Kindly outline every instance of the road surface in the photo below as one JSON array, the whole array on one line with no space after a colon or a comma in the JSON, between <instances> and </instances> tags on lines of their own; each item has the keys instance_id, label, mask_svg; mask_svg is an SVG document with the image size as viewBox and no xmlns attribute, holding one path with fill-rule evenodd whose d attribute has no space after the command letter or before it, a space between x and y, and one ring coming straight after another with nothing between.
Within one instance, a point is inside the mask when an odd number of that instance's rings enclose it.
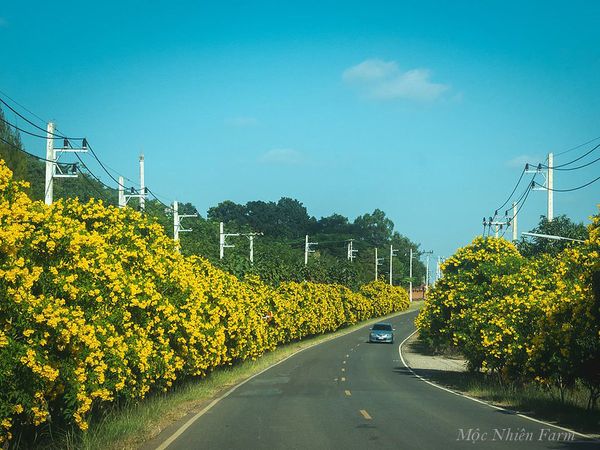
<instances>
[{"instance_id":1,"label":"road surface","mask_svg":"<svg viewBox=\"0 0 600 450\"><path fill-rule=\"evenodd\" d=\"M581 442L577 436L569 436L564 431L511 414L438 389L420 380L404 367L399 357L398 344L414 330L415 311L389 320L396 328L395 344L367 344L368 327L305 350L251 380L212 407L169 445L169 450L206 449L429 449L481 448L526 449L600 448L598 443Z\"/></svg>"}]
</instances>

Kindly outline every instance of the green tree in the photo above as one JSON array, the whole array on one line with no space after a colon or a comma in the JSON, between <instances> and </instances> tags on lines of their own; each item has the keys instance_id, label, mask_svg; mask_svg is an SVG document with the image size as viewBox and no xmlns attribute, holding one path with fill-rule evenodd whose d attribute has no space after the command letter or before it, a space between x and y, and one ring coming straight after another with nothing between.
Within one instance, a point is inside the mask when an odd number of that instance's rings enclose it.
<instances>
[{"instance_id":1,"label":"green tree","mask_svg":"<svg viewBox=\"0 0 600 450\"><path fill-rule=\"evenodd\" d=\"M548 221L545 216L541 216L538 226L529 231L533 233L551 235L583 240L587 239L589 235L586 227L581 223L575 223L565 215L556 216L552 221ZM532 257L544 253L555 255L559 253L573 243L571 241L534 237L522 237L519 241L517 245L519 251L523 256Z\"/></svg>"}]
</instances>

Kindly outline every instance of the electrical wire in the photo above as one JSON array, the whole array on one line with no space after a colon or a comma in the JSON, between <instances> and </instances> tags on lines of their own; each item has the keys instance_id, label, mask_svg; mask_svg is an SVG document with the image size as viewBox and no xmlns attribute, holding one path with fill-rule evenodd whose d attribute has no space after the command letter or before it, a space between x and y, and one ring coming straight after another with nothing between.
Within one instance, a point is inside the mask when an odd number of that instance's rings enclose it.
<instances>
[{"instance_id":1,"label":"electrical wire","mask_svg":"<svg viewBox=\"0 0 600 450\"><path fill-rule=\"evenodd\" d=\"M584 143L563 151L559 153L556 153L555 156L559 156L570 152L589 144L600 139L600 136L597 137L588 141Z\"/></svg>"},{"instance_id":2,"label":"electrical wire","mask_svg":"<svg viewBox=\"0 0 600 450\"><path fill-rule=\"evenodd\" d=\"M577 170L586 167L599 161L600 161L600 157L598 158L585 164L575 167L566 168L564 167L555 167L551 168L554 170L565 171Z\"/></svg>"},{"instance_id":3,"label":"electrical wire","mask_svg":"<svg viewBox=\"0 0 600 450\"><path fill-rule=\"evenodd\" d=\"M20 113L0 97L0 102L10 109L14 113L25 121L39 130L47 133L58 138L66 139L71 140L82 140L85 138L75 137L68 137L63 135L48 131L42 127L39 126Z\"/></svg>"},{"instance_id":4,"label":"electrical wire","mask_svg":"<svg viewBox=\"0 0 600 450\"><path fill-rule=\"evenodd\" d=\"M163 202L147 187L146 188L146 189L156 200L157 201L167 209L171 211L174 211L173 207L168 205Z\"/></svg>"},{"instance_id":5,"label":"electrical wire","mask_svg":"<svg viewBox=\"0 0 600 450\"><path fill-rule=\"evenodd\" d=\"M559 189L549 188L538 183L535 184L541 188L554 192L571 192L579 190L584 188L600 180L600 177L597 177L597 178L583 185L574 188L564 189Z\"/></svg>"},{"instance_id":6,"label":"electrical wire","mask_svg":"<svg viewBox=\"0 0 600 450\"><path fill-rule=\"evenodd\" d=\"M0 90L0 94L7 98L15 104L17 105L38 119L41 123L46 124L47 121L39 116L17 101L4 92Z\"/></svg>"},{"instance_id":7,"label":"electrical wire","mask_svg":"<svg viewBox=\"0 0 600 450\"><path fill-rule=\"evenodd\" d=\"M88 143L88 148L96 160L108 175L112 180L116 182L119 187L125 188L125 186L123 185L116 179L113 176L104 165L100 160L93 149L91 145Z\"/></svg>"},{"instance_id":8,"label":"electrical wire","mask_svg":"<svg viewBox=\"0 0 600 450\"><path fill-rule=\"evenodd\" d=\"M36 155L29 152L10 142L6 140L0 136L0 141L1 141L17 150L34 158L41 161L47 162L56 163L56 161L52 161L42 157Z\"/></svg>"},{"instance_id":9,"label":"electrical wire","mask_svg":"<svg viewBox=\"0 0 600 450\"><path fill-rule=\"evenodd\" d=\"M582 159L586 156L590 154L600 147L600 143L586 153L575 159L566 163L564 163L560 165L556 165L552 167L550 167L547 165L541 164L542 167L549 169L555 169L559 170L562 166L563 167L567 166ZM568 170L566 169L561 169L564 170Z\"/></svg>"},{"instance_id":10,"label":"electrical wire","mask_svg":"<svg viewBox=\"0 0 600 450\"><path fill-rule=\"evenodd\" d=\"M511 193L507 199L500 207L496 208L495 212L496 211L501 210L510 200L514 194L518 187L522 179L526 172L525 167L524 167L518 180L516 184Z\"/></svg>"},{"instance_id":11,"label":"electrical wire","mask_svg":"<svg viewBox=\"0 0 600 450\"><path fill-rule=\"evenodd\" d=\"M44 139L49 139L47 135L45 136L37 134L21 128L16 125L15 125L1 117L0 116L0 120L9 126L21 132L29 135L32 136ZM50 139L62 139L59 137L53 137Z\"/></svg>"}]
</instances>

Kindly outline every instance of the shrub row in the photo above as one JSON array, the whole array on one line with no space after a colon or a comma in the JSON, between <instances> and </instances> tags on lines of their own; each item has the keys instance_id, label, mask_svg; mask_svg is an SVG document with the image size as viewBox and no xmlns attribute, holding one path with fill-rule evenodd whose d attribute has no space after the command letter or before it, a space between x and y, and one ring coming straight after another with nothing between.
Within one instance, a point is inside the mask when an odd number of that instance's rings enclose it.
<instances>
[{"instance_id":1,"label":"shrub row","mask_svg":"<svg viewBox=\"0 0 600 450\"><path fill-rule=\"evenodd\" d=\"M100 202L81 203L75 199L48 206L30 200L23 192L23 185L13 180L9 170L0 162L0 445L14 435L49 422L65 425L72 423L85 430L94 411L121 399L141 399L151 391L168 390L178 378L205 375L216 367L259 356L280 344L407 308L408 298L404 290L374 281L356 293L342 286L307 283L285 283L274 289L254 277L241 280L216 268L202 258L181 256L160 226L129 208L106 207Z\"/></svg>"},{"instance_id":2,"label":"shrub row","mask_svg":"<svg viewBox=\"0 0 600 450\"><path fill-rule=\"evenodd\" d=\"M429 294L426 304L416 321L421 337L434 347L455 346L465 355L471 368L497 374L501 380L519 383L535 382L546 386L555 385L561 392L579 382L589 389L589 408L595 407L600 391L600 218L594 217L590 229L590 238L583 244L573 245L557 256L542 255L534 258L523 258L514 245L502 239L480 237L448 259L443 267L443 276Z\"/></svg>"}]
</instances>

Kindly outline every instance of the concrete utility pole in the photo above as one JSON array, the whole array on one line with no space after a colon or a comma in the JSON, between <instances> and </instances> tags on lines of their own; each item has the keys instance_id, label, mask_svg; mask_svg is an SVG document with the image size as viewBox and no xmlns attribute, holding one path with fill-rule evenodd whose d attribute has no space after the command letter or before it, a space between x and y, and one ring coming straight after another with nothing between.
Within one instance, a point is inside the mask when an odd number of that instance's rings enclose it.
<instances>
[{"instance_id":1,"label":"concrete utility pole","mask_svg":"<svg viewBox=\"0 0 600 450\"><path fill-rule=\"evenodd\" d=\"M378 279L378 267L383 264L383 258L378 258L378 250L379 249L375 248L375 281L379 280Z\"/></svg>"},{"instance_id":2,"label":"concrete utility pole","mask_svg":"<svg viewBox=\"0 0 600 450\"><path fill-rule=\"evenodd\" d=\"M428 289L430 280L429 267L429 263L430 257L433 253L433 251L424 251L426 252L422 252L422 254L426 255L426 269L425 284L425 288Z\"/></svg>"},{"instance_id":3,"label":"concrete utility pole","mask_svg":"<svg viewBox=\"0 0 600 450\"><path fill-rule=\"evenodd\" d=\"M409 300L412 304L413 298L413 291L412 287L413 287L412 281L412 277L413 257L413 251L411 247L410 249L410 253L409 274Z\"/></svg>"},{"instance_id":4,"label":"concrete utility pole","mask_svg":"<svg viewBox=\"0 0 600 450\"><path fill-rule=\"evenodd\" d=\"M231 248L235 247L235 245L226 243L226 238L232 236L238 236L241 234L237 233L227 233L229 234L224 233L224 223L220 221L220 237L219 241L220 255L220 259L223 259L224 255L224 249L227 248Z\"/></svg>"},{"instance_id":5,"label":"concrete utility pole","mask_svg":"<svg viewBox=\"0 0 600 450\"><path fill-rule=\"evenodd\" d=\"M46 165L45 178L45 205L51 205L53 201L53 178L55 162L56 160L54 150L54 135L53 137L54 129L54 123L50 121L47 125Z\"/></svg>"},{"instance_id":6,"label":"concrete utility pole","mask_svg":"<svg viewBox=\"0 0 600 450\"><path fill-rule=\"evenodd\" d=\"M311 250L311 245L318 245L318 243L314 242L309 242L309 235L306 235L305 240L305 244L304 261L305 267L308 263L308 257L309 253L313 253L316 251L312 249Z\"/></svg>"},{"instance_id":7,"label":"concrete utility pole","mask_svg":"<svg viewBox=\"0 0 600 450\"><path fill-rule=\"evenodd\" d=\"M547 196L548 194L547 203L547 219L550 223L553 219L553 153L549 153L548 156L547 182Z\"/></svg>"},{"instance_id":8,"label":"concrete utility pole","mask_svg":"<svg viewBox=\"0 0 600 450\"><path fill-rule=\"evenodd\" d=\"M541 184L532 181L532 190L547 190L547 219L550 223L553 219L553 168L554 170L553 154L551 151L548 155L548 162L547 169L545 173L542 170L542 164L538 164L537 169L530 169L528 164L526 164L525 169L525 173L538 173L545 177L544 185L539 185ZM536 187L537 184L540 187Z\"/></svg>"},{"instance_id":9,"label":"concrete utility pole","mask_svg":"<svg viewBox=\"0 0 600 450\"><path fill-rule=\"evenodd\" d=\"M118 204L119 208L122 208L126 206L126 202L124 188L124 178L123 176L119 176L118 180L119 184L118 189Z\"/></svg>"},{"instance_id":10,"label":"concrete utility pole","mask_svg":"<svg viewBox=\"0 0 600 450\"><path fill-rule=\"evenodd\" d=\"M516 202L513 202L512 209L513 207L513 218L511 223L512 225L512 242L516 242L518 238L518 227L517 210L517 206Z\"/></svg>"},{"instance_id":11,"label":"concrete utility pole","mask_svg":"<svg viewBox=\"0 0 600 450\"><path fill-rule=\"evenodd\" d=\"M350 239L348 243L347 252L347 259L352 262L356 256L355 255L358 251L359 250L353 249L353 239Z\"/></svg>"},{"instance_id":12,"label":"concrete utility pole","mask_svg":"<svg viewBox=\"0 0 600 450\"><path fill-rule=\"evenodd\" d=\"M395 253L398 251L393 249L393 245L390 245L390 255L389 274L389 283L391 287L393 284L393 257L398 255Z\"/></svg>"},{"instance_id":13,"label":"concrete utility pole","mask_svg":"<svg viewBox=\"0 0 600 450\"><path fill-rule=\"evenodd\" d=\"M249 241L250 253L250 262L253 263L254 261L254 238L257 236L261 236L264 234L261 232L259 233L248 233L242 234L247 237L248 237Z\"/></svg>"},{"instance_id":14,"label":"concrete utility pole","mask_svg":"<svg viewBox=\"0 0 600 450\"><path fill-rule=\"evenodd\" d=\"M45 169L45 193L44 198L46 206L53 204L53 183L55 178L73 178L77 177L77 166L75 163L67 165L71 168L66 171L57 163L61 153L87 153L87 140L83 139L81 147L77 148L71 146L69 140L65 138L63 142L63 147L55 148L54 141L56 137L54 133L55 129L55 124L50 121L47 125L46 166Z\"/></svg>"},{"instance_id":15,"label":"concrete utility pole","mask_svg":"<svg viewBox=\"0 0 600 450\"><path fill-rule=\"evenodd\" d=\"M145 188L144 165L144 157L143 153L141 153L139 159L140 181L140 187L139 206L142 212L145 208L145 200L146 192Z\"/></svg>"},{"instance_id":16,"label":"concrete utility pole","mask_svg":"<svg viewBox=\"0 0 600 450\"><path fill-rule=\"evenodd\" d=\"M174 200L173 205L173 220L174 240L176 244L177 251L180 252L179 239L179 232L189 232L193 229L184 229L181 224L181 219L184 218L198 217L198 214L184 214L180 215L178 211L178 202Z\"/></svg>"}]
</instances>

